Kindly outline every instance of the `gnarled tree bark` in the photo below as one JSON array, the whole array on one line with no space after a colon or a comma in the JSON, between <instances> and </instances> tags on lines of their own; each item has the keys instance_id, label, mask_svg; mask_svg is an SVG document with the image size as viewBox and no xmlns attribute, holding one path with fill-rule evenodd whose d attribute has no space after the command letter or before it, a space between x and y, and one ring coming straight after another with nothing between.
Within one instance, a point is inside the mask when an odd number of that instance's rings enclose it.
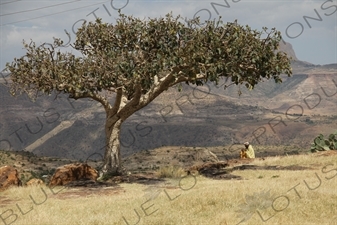
<instances>
[{"instance_id":1,"label":"gnarled tree bark","mask_svg":"<svg viewBox=\"0 0 337 225\"><path fill-rule=\"evenodd\" d=\"M119 119L110 126L107 125L111 123L107 120L105 128L106 141L106 145L104 159L104 163L102 168L100 172L100 177L101 177L105 174L117 175L122 173L122 167L120 149L120 136L122 121L123 120Z\"/></svg>"}]
</instances>

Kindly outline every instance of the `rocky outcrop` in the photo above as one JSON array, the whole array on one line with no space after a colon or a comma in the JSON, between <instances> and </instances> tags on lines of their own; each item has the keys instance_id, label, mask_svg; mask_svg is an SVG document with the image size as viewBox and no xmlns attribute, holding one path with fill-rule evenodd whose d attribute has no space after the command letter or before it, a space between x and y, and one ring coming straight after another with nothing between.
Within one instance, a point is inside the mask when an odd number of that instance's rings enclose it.
<instances>
[{"instance_id":1,"label":"rocky outcrop","mask_svg":"<svg viewBox=\"0 0 337 225\"><path fill-rule=\"evenodd\" d=\"M45 182L40 179L34 178L30 180L25 184L28 186L36 186L44 184L44 183Z\"/></svg>"},{"instance_id":2,"label":"rocky outcrop","mask_svg":"<svg viewBox=\"0 0 337 225\"><path fill-rule=\"evenodd\" d=\"M21 182L18 176L18 172L14 167L10 166L5 166L0 168L0 191L2 191L6 189L11 186L21 186L22 183Z\"/></svg>"},{"instance_id":3,"label":"rocky outcrop","mask_svg":"<svg viewBox=\"0 0 337 225\"><path fill-rule=\"evenodd\" d=\"M76 163L74 164L70 164L62 166L58 168L57 169L51 179L49 184L50 186L65 185L73 181L86 180L91 180L96 181L98 177L98 171L86 164L82 163Z\"/></svg>"}]
</instances>

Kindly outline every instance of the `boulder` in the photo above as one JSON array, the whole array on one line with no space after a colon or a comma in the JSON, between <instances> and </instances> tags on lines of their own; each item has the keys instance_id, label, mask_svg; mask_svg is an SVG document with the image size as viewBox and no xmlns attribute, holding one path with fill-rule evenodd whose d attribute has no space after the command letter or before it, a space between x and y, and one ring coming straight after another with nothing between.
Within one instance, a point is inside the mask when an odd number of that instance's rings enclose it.
<instances>
[{"instance_id":1,"label":"boulder","mask_svg":"<svg viewBox=\"0 0 337 225\"><path fill-rule=\"evenodd\" d=\"M21 182L18 176L18 172L14 167L10 166L4 166L0 168L0 191L4 190L11 186L21 186L22 183Z\"/></svg>"},{"instance_id":2,"label":"boulder","mask_svg":"<svg viewBox=\"0 0 337 225\"><path fill-rule=\"evenodd\" d=\"M52 186L57 186L57 185L61 186L73 181L86 180L91 180L96 181L98 177L98 173L95 169L84 163L77 163L73 164L70 164L62 166L56 169L56 170L53 176L51 177L49 185Z\"/></svg>"},{"instance_id":3,"label":"boulder","mask_svg":"<svg viewBox=\"0 0 337 225\"><path fill-rule=\"evenodd\" d=\"M25 184L28 186L34 186L32 185L36 186L44 184L44 183L45 182L40 179L34 178L30 180Z\"/></svg>"}]
</instances>

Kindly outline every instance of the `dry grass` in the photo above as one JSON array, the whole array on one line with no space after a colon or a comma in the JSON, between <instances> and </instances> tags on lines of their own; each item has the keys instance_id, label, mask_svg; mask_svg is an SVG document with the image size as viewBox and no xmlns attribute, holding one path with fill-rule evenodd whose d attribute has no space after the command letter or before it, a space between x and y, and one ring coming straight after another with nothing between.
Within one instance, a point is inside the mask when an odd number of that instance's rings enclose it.
<instances>
[{"instance_id":1,"label":"dry grass","mask_svg":"<svg viewBox=\"0 0 337 225\"><path fill-rule=\"evenodd\" d=\"M190 176L182 179L169 179L161 185L121 184L119 189L93 190L79 196L84 191L80 189L65 189L54 195L48 187L42 187L47 194L47 199L39 187L12 188L0 194L1 203L6 199L6 205L1 205L0 215L8 225L15 220L14 224L110 224L137 224L137 212L140 216L138 224L156 225L161 224L224 224L237 224L242 220L238 217L241 211L253 212L252 217L241 224L322 224L331 225L336 224L337 202L337 155L316 157L312 155L267 158L263 160L257 160L252 164L286 166L290 165L313 166L315 169L298 171L274 170L252 170L234 171L233 174L242 176L245 180L213 180L200 176L194 177ZM259 211L260 215L256 212L256 208L269 201L273 202L272 206ZM34 204L30 196L38 203L45 202L39 205ZM19 211L18 206L20 207L25 216ZM270 195L263 192L270 190ZM270 217L266 222L261 221Z\"/></svg>"},{"instance_id":2,"label":"dry grass","mask_svg":"<svg viewBox=\"0 0 337 225\"><path fill-rule=\"evenodd\" d=\"M184 169L178 166L163 166L158 169L156 173L159 178L180 178L186 175L186 173Z\"/></svg>"},{"instance_id":3,"label":"dry grass","mask_svg":"<svg viewBox=\"0 0 337 225\"><path fill-rule=\"evenodd\" d=\"M318 168L324 165L331 163L335 163L336 161L337 154L337 150L332 150L334 151L327 151L316 153L309 153L301 155L281 156L271 157L267 157L263 158L266 160L256 160L254 161L254 165L262 165L260 166L269 165L290 166L296 165L306 167L311 167Z\"/></svg>"}]
</instances>

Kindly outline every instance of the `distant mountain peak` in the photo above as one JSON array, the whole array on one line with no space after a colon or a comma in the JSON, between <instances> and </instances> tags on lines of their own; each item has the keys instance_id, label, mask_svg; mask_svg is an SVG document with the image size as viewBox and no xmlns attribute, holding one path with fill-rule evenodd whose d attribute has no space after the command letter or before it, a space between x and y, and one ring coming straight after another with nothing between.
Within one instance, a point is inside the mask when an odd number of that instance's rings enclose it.
<instances>
[{"instance_id":1,"label":"distant mountain peak","mask_svg":"<svg viewBox=\"0 0 337 225\"><path fill-rule=\"evenodd\" d=\"M293 60L298 60L298 58L297 58L294 50L293 49L292 45L290 43L283 41L281 41L279 47L280 45L280 51L281 51L285 52L288 56L292 57Z\"/></svg>"}]
</instances>

